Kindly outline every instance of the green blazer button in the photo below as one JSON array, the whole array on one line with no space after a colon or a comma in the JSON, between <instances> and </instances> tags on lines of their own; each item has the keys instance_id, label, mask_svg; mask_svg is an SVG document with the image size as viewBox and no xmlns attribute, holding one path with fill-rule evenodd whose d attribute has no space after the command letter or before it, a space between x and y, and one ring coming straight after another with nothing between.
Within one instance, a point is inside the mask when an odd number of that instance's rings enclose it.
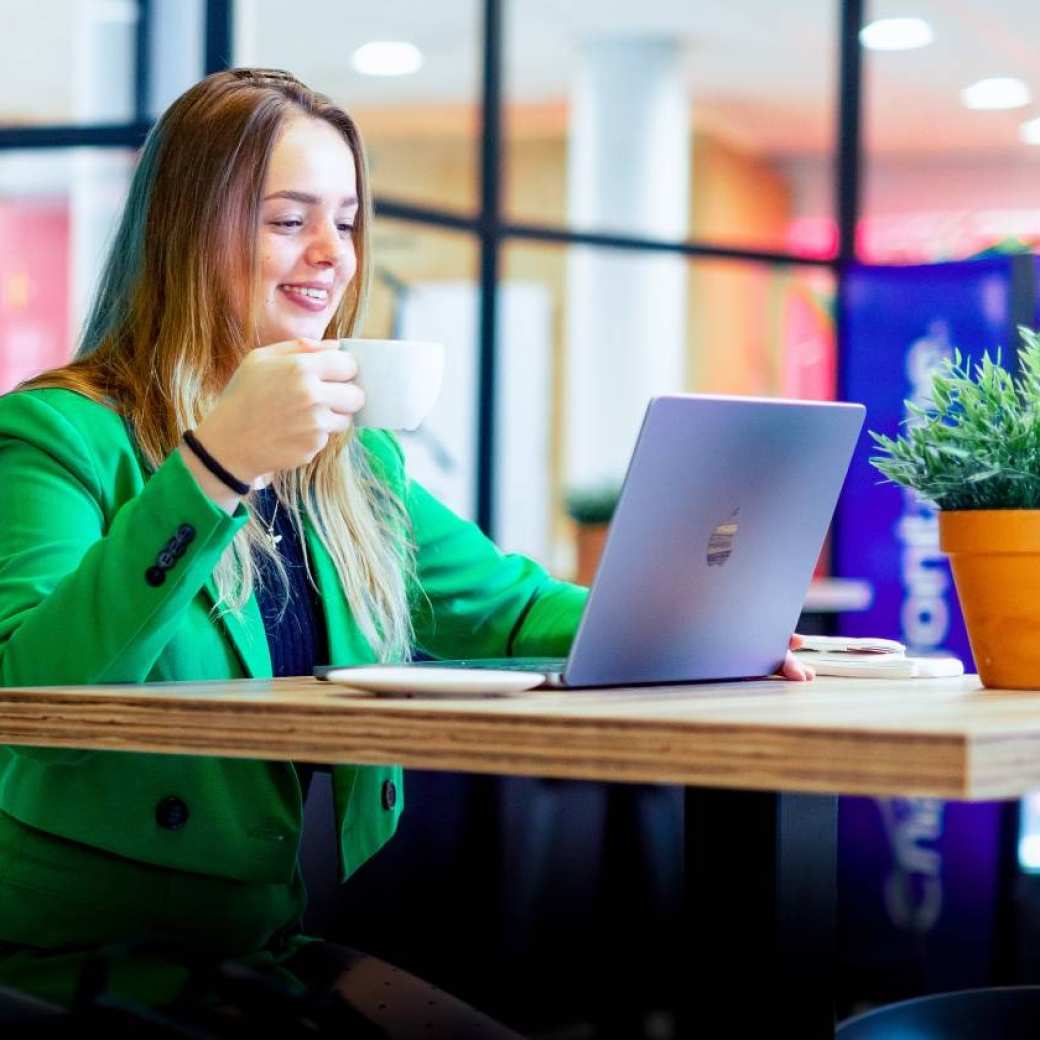
<instances>
[{"instance_id":1,"label":"green blazer button","mask_svg":"<svg viewBox=\"0 0 1040 1040\"><path fill-rule=\"evenodd\" d=\"M397 798L396 786L392 780L385 780L382 786L381 799L383 808L388 811L392 810L396 804Z\"/></svg>"}]
</instances>

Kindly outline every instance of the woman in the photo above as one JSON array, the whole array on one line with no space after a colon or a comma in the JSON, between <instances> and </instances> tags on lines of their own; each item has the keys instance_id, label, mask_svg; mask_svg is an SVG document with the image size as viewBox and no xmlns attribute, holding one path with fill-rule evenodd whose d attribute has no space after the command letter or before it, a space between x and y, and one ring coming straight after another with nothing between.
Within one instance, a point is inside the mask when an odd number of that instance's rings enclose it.
<instances>
[{"instance_id":1,"label":"woman","mask_svg":"<svg viewBox=\"0 0 1040 1040\"><path fill-rule=\"evenodd\" d=\"M416 646L436 656L562 655L576 630L586 590L554 580L530 560L505 555L406 477L398 444L385 431L352 431L352 416L364 404L353 361L334 341L359 329L367 282L371 205L361 140L349 116L284 72L234 69L211 76L188 90L161 118L146 141L77 359L0 400L0 679L6 686L212 679L309 673L314 664L403 659ZM300 972L301 953L317 949L298 929L305 898L297 860L306 769L285 763L13 747L0 750L0 983L69 1005L86 960L103 951L112 990L152 1005L169 1004L183 991L189 957L227 958ZM392 767L337 767L332 771L343 880L391 837L403 805L400 770ZM152 954L119 946L140 938L158 941ZM789 658L786 675L805 677Z\"/></svg>"}]
</instances>

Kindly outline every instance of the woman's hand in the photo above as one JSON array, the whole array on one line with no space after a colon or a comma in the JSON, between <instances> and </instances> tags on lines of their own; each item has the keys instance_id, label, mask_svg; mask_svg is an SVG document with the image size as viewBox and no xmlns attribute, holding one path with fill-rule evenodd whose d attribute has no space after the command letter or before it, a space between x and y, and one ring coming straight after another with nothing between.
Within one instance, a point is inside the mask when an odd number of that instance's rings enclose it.
<instances>
[{"instance_id":1,"label":"woman's hand","mask_svg":"<svg viewBox=\"0 0 1040 1040\"><path fill-rule=\"evenodd\" d=\"M815 672L811 665L806 664L794 656L792 651L798 649L802 644L802 639L797 633L790 638L789 648L779 674L789 681L811 681L815 676Z\"/></svg>"},{"instance_id":2,"label":"woman's hand","mask_svg":"<svg viewBox=\"0 0 1040 1040\"><path fill-rule=\"evenodd\" d=\"M364 393L355 381L358 369L353 356L338 349L338 341L298 339L256 348L244 358L214 407L194 431L203 447L239 480L254 485L265 482L273 472L299 467L311 461L334 434L346 431L352 424L354 415L364 404Z\"/></svg>"}]
</instances>

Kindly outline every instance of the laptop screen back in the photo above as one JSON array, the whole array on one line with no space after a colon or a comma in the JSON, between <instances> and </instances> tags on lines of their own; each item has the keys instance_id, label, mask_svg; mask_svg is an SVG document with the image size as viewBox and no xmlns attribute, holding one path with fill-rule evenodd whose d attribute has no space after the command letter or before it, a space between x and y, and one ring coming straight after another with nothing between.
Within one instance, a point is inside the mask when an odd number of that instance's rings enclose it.
<instances>
[{"instance_id":1,"label":"laptop screen back","mask_svg":"<svg viewBox=\"0 0 1040 1040\"><path fill-rule=\"evenodd\" d=\"M768 675L778 669L795 626L864 419L863 406L687 395L661 396L650 402L614 515L591 594L564 673L568 686L678 682Z\"/></svg>"}]
</instances>

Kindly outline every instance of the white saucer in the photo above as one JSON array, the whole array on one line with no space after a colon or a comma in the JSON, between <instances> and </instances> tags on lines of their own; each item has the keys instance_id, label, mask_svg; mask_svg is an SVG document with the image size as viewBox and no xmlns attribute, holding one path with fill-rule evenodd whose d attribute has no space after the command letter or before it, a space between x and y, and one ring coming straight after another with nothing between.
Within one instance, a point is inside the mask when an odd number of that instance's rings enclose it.
<instances>
[{"instance_id":1,"label":"white saucer","mask_svg":"<svg viewBox=\"0 0 1040 1040\"><path fill-rule=\"evenodd\" d=\"M453 668L429 668L387 665L338 668L330 671L326 675L327 681L384 696L411 697L480 697L505 696L533 689L543 684L546 679L542 673L504 670Z\"/></svg>"}]
</instances>

